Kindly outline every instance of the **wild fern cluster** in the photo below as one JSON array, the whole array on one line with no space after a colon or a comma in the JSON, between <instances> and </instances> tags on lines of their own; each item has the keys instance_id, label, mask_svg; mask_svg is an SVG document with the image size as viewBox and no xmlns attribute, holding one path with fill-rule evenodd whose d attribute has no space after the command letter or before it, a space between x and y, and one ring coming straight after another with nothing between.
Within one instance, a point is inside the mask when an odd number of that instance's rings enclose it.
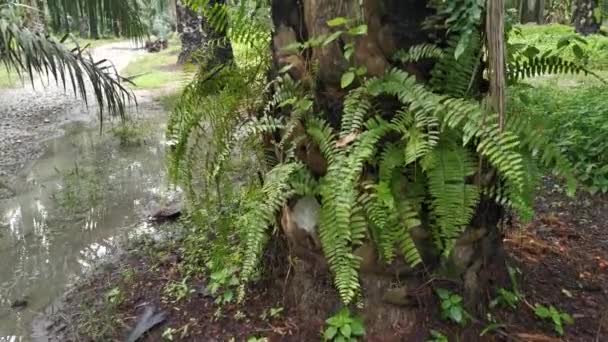
<instances>
[{"instance_id":1,"label":"wild fern cluster","mask_svg":"<svg viewBox=\"0 0 608 342\"><path fill-rule=\"evenodd\" d=\"M428 254L441 262L449 259L457 240L472 221L481 201L492 201L518 211L522 216L531 216L530 190L538 173L530 172L538 161L553 168L562 175L571 177L571 166L550 141L539 136L535 123L522 116L509 118L506 127L500 128L497 115L488 110L478 90L484 66L481 51L481 36L471 33L464 48L459 37L450 40L445 48L429 45L416 46L396 54L393 60L404 63L426 60L433 61L435 66L428 84L419 83L414 76L397 67L386 71L383 76L366 78L351 86L344 98L338 122L332 122L329 116L314 105L314 91L283 73L262 90L254 87L254 94L266 93L265 103L259 103L260 96L242 97L243 89L252 89L228 72L223 77L230 79L208 96L196 98L206 83L195 85L185 93L183 104L173 113L169 131L173 140L172 175L187 187L190 195L200 199L214 192L219 212L228 205L219 203L226 183L236 183L227 174L247 173L238 188L246 192L234 209L240 211L239 219L226 224L237 236L233 241L239 256L242 299L247 283L256 277L266 244L279 230L277 217L292 199L308 196L315 198L321 205L317 234L343 303L352 303L360 293L359 272L360 259L355 250L370 241L388 265L400 257L413 267L429 262ZM313 167L296 152L302 146L318 152L324 163L322 170ZM429 252L414 235L415 230L431 237L433 249ZM248 164L234 164L244 153L250 156ZM521 76L521 69L511 68L513 80ZM530 75L546 71L541 67L531 67ZM399 105L389 110L383 105L388 101ZM206 190L198 192L195 181L201 182ZM247 111L243 107L249 100L254 104ZM557 67L546 69L550 72L567 70Z\"/></svg>"}]
</instances>

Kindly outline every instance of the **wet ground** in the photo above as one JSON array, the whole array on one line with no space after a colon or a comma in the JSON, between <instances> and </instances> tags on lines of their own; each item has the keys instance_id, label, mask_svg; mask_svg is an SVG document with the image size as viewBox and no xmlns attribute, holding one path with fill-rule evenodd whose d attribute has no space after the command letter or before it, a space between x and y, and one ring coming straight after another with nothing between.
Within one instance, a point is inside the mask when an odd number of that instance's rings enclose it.
<instances>
[{"instance_id":1,"label":"wet ground","mask_svg":"<svg viewBox=\"0 0 608 342\"><path fill-rule=\"evenodd\" d=\"M103 134L98 128L96 107L85 107L83 101L53 85L43 88L40 81L36 81L36 91L29 85L19 89L0 90L0 341L26 341L32 339L32 320L45 310L52 310L52 305L65 290L67 285L86 272L99 260L116 254L121 242L140 231L150 230L142 220L153 208L173 199L175 194L164 181L164 132L165 110L152 100L149 93L138 93L139 107L131 109L131 116L136 123L137 130L115 130L106 124ZM94 53L96 59L110 57L119 70L144 51L134 49L130 43L119 43L96 49ZM113 128L119 128L121 123L115 123Z\"/></svg>"},{"instance_id":2,"label":"wet ground","mask_svg":"<svg viewBox=\"0 0 608 342\"><path fill-rule=\"evenodd\" d=\"M506 228L505 245L508 263L516 271L511 289L517 289L521 298L514 308L499 306L488 309L488 317L475 317L476 321L463 327L440 319L440 303L433 294L436 287L446 288L450 283L438 279L427 282L415 291L417 302L397 309L414 312L413 321L399 320L389 327L372 331L368 325L366 342L434 341L428 333L432 330L441 331L450 341L581 342L608 342L608 196L592 196L582 193L576 198L566 197L564 188L548 179L538 191L536 219L528 224L515 223ZM120 260L79 285L68 297L66 308L51 327L59 333L51 341L121 341L138 323L145 308L149 307L166 315L164 320L149 331L141 341L163 341L163 334L170 330L175 341L246 341L253 337L266 338L270 341L319 341L326 318L335 313L336 295L329 280L324 282L317 276L314 299L307 305L290 303L286 292L287 276L264 279L250 286L244 305L226 304L219 307L206 289L210 281L204 277L187 278L187 288L193 292L182 300L175 300L167 291L167 284L181 284L185 276L182 272L182 242L165 240L166 245L155 244L136 246ZM574 325L565 325L563 337L556 333L550 321L540 319L533 314L535 304L555 307L574 317ZM121 294L117 304L109 304L107 295L113 291ZM280 314L270 316L270 308L281 308ZM297 282L297 286L310 286L305 282Z\"/></svg>"},{"instance_id":3,"label":"wet ground","mask_svg":"<svg viewBox=\"0 0 608 342\"><path fill-rule=\"evenodd\" d=\"M93 99L89 98L89 108L82 98L76 98L71 91L64 91L63 87L52 80L37 78L33 86L29 83L24 83L22 87L14 89L0 89L0 199L12 197L16 191L11 184L18 171L41 154L43 150L42 142L46 139L63 134L61 127L68 123L77 121L90 123L97 120L97 110ZM120 42L97 48L91 52L95 60L109 59L114 64L117 70L121 70L131 61L145 52L129 42Z\"/></svg>"}]
</instances>

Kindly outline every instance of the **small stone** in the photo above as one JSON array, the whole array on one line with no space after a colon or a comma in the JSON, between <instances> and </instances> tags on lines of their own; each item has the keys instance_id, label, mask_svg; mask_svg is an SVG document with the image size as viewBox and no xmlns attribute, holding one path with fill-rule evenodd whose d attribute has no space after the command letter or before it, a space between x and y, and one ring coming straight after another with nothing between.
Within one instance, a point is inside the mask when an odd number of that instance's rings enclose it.
<instances>
[{"instance_id":1,"label":"small stone","mask_svg":"<svg viewBox=\"0 0 608 342\"><path fill-rule=\"evenodd\" d=\"M18 310L23 309L28 306L28 301L25 299L20 299L12 302L11 307L12 309L16 309Z\"/></svg>"},{"instance_id":2,"label":"small stone","mask_svg":"<svg viewBox=\"0 0 608 342\"><path fill-rule=\"evenodd\" d=\"M44 119L44 123L50 123L50 120L48 119Z\"/></svg>"}]
</instances>

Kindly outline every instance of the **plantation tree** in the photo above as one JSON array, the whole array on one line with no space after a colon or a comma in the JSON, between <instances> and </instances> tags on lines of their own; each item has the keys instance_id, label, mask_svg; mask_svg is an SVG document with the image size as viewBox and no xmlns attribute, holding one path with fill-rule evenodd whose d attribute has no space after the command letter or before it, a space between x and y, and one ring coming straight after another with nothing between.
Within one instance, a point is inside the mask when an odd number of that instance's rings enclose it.
<instances>
[{"instance_id":1,"label":"plantation tree","mask_svg":"<svg viewBox=\"0 0 608 342\"><path fill-rule=\"evenodd\" d=\"M527 23L534 22L538 24L543 24L544 20L545 0L520 0L520 23Z\"/></svg>"},{"instance_id":2,"label":"plantation tree","mask_svg":"<svg viewBox=\"0 0 608 342\"><path fill-rule=\"evenodd\" d=\"M186 259L211 265L211 273L238 264L241 283L240 299L246 295L246 287L260 269L271 274L281 268L290 270L282 275L283 292L300 308L315 310L315 304L327 302L327 291L319 290L320 278L331 277L343 304L353 304L361 298L373 329L389 328L397 321L415 323L415 312L384 304L408 305L420 284L394 289L391 283L424 278L430 270L461 285L468 308L481 312L494 284L501 284L508 279L504 260L500 222L507 207L529 218L535 173L528 172L537 150L542 161L564 174L570 174L567 163L525 117L506 117L505 86L525 76L582 69L557 57L539 57L537 52L508 51L514 61L505 61L504 2L471 0L425 1L370 0L358 1L272 0L269 7L273 30L268 44L262 32L265 22L254 14L262 12L257 1L238 2L237 8L217 7L205 14L211 18L229 18L214 24L225 28L232 39L252 43L257 54L241 66L232 64L204 73L186 91L167 125L171 151L170 175L183 185L188 196L191 216L199 230L186 239ZM241 195L235 197L232 191L244 182L247 186ZM271 45L270 62L267 51L258 48Z\"/></svg>"},{"instance_id":3,"label":"plantation tree","mask_svg":"<svg viewBox=\"0 0 608 342\"><path fill-rule=\"evenodd\" d=\"M366 77L385 77L388 70L398 65L411 75L395 83L404 82L403 95L387 89L385 106L415 106L408 97L418 86L411 82L424 83L433 78L432 65L426 58L420 61L413 55L401 61L394 56L399 51L406 51L426 43L445 43L449 38L424 29L425 23L438 13L424 0L398 1L368 0L360 8L357 2L274 0L272 4L272 18L276 29L273 36L274 54L277 69L292 65L289 75L297 81L310 82L312 75L306 66L315 65L316 88L314 94L315 110L323 113L330 126L339 127L349 109L349 101L360 101L358 110L365 111L365 100L357 97L374 97L347 83L352 76L351 66L365 71ZM392 241L407 262L414 265L421 261L428 265L439 265L441 258L434 247L424 250L434 239L441 239L449 254L443 261L447 272L463 280L469 304L473 306L482 299L488 285L505 274L501 238L497 225L502 215L502 207L473 191L466 190L459 194L460 198L447 206L457 205L436 217L428 217L421 202L408 201L405 194L393 193L394 198L381 200L376 204L401 207L402 216L390 218L388 222L375 222L385 229L397 229L394 233L405 235ZM363 179L372 177L373 171L360 162L350 161L334 166L321 151L330 146L307 150L299 156L303 163L318 176L338 176L337 182L344 182L350 187L363 187ZM370 254L367 243L328 238L320 240L333 240L338 244L346 244L338 251L332 251L335 246L322 246L325 254L346 253L337 256L332 271L340 277L340 272L349 273L344 266L362 256L360 267L363 272L391 274L394 270L377 263L379 251L393 261L392 252L381 246ZM356 189L329 189L327 193L320 192L321 206L332 206L324 214L337 216L320 223L321 232L343 225L346 230L339 233L349 235L355 232L349 231L359 218L353 196L360 195L339 192ZM459 42L466 51L460 57L463 62L482 48L483 42L479 41L485 19L482 6L476 7L479 1L464 1L474 9L468 14L466 7L460 8L453 2L455 12L468 16L468 21L458 23L466 40ZM445 92L471 98L486 96L480 72L461 75L470 80L470 89L461 93L457 92L456 70L447 68L438 72L453 73L436 76L447 81ZM366 33L360 36L341 36L333 42L310 48L306 54L289 53L285 48L296 43L302 44L315 37L329 37L340 30L350 30L354 32L363 27ZM463 156L454 184L467 188L464 178L478 172L476 179L493 178L491 168L468 169L473 161ZM433 122L421 123L420 132L412 127L408 135L411 140L418 134L422 134L421 144L436 143L428 134L433 134ZM362 127L342 127L341 139L330 144L349 144L348 140L360 135ZM385 179L376 184L376 192L387 185L392 188L407 188L412 179L392 182L391 171ZM426 152L421 145L417 152L405 143L403 152L407 160L400 161L405 165ZM347 273L341 280L344 284L342 297L348 300L357 289L349 284L357 275L353 273L351 279ZM435 224L445 226L444 237L430 236L428 227L424 227L428 220L436 220ZM458 240L456 248L447 248L447 244L454 244L450 237L466 225L471 226L465 237ZM453 150L437 156L446 165L456 161ZM445 182L436 189L430 184L430 191L449 192L451 182L441 176ZM342 19L332 22L336 18L353 18L357 24L350 27L341 24ZM448 51L449 64L458 65L454 57L458 49ZM347 176L350 167L357 167L363 174ZM283 212L284 231L289 232L289 219ZM443 200L439 192L429 196L438 202ZM388 111L386 119L393 119L399 113ZM342 204L347 208L346 217L341 217ZM418 246L419 256L414 256L413 244ZM353 51L342 47L354 42ZM439 16L453 15L440 11ZM334 167L348 170L338 170L332 175ZM292 245L301 245L300 241L292 241ZM378 153L394 153L389 149ZM390 99L395 95L404 99ZM412 242L405 238L411 234ZM390 225L402 225L399 229ZM349 93L345 86L354 90ZM384 165L379 165L381 174Z\"/></svg>"},{"instance_id":4,"label":"plantation tree","mask_svg":"<svg viewBox=\"0 0 608 342\"><path fill-rule=\"evenodd\" d=\"M203 52L206 65L211 66L229 62L232 58L232 47L224 32L210 24L207 13L214 8L225 4L225 0L216 0L201 4L197 6L189 6L187 1L183 0L176 1L177 25L177 29L180 34L180 38L182 43L182 50L177 61L181 64L192 61L192 57L198 52Z\"/></svg>"},{"instance_id":5,"label":"plantation tree","mask_svg":"<svg viewBox=\"0 0 608 342\"><path fill-rule=\"evenodd\" d=\"M602 22L602 11L597 0L575 0L573 4L573 14L572 19L576 32L586 35L597 33L599 32Z\"/></svg>"}]
</instances>

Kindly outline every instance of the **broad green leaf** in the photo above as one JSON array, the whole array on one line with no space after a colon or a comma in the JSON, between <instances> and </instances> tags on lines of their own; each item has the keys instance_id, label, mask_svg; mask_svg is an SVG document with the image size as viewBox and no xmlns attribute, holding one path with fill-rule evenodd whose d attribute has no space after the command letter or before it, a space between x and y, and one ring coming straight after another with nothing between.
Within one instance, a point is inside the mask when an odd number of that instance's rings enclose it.
<instances>
[{"instance_id":1,"label":"broad green leaf","mask_svg":"<svg viewBox=\"0 0 608 342\"><path fill-rule=\"evenodd\" d=\"M340 333L347 338L350 338L351 336L352 331L351 326L350 324L343 325L345 326L340 327Z\"/></svg>"},{"instance_id":2,"label":"broad green leaf","mask_svg":"<svg viewBox=\"0 0 608 342\"><path fill-rule=\"evenodd\" d=\"M328 45L340 37L343 33L343 31L337 31L332 34L324 41L323 46L327 46Z\"/></svg>"},{"instance_id":3,"label":"broad green leaf","mask_svg":"<svg viewBox=\"0 0 608 342\"><path fill-rule=\"evenodd\" d=\"M353 20L342 17L337 17L327 22L327 25L331 27L336 27L345 25L351 22Z\"/></svg>"},{"instance_id":4,"label":"broad green leaf","mask_svg":"<svg viewBox=\"0 0 608 342\"><path fill-rule=\"evenodd\" d=\"M449 316L454 322L461 323L463 318L461 308L455 306L450 308Z\"/></svg>"},{"instance_id":5,"label":"broad green leaf","mask_svg":"<svg viewBox=\"0 0 608 342\"><path fill-rule=\"evenodd\" d=\"M348 86L352 84L355 78L355 73L352 71L348 71L342 75L341 82L341 86L343 89L348 87Z\"/></svg>"},{"instance_id":6,"label":"broad green leaf","mask_svg":"<svg viewBox=\"0 0 608 342\"><path fill-rule=\"evenodd\" d=\"M456 306L454 306L450 308L450 317L454 322L458 323L462 322L462 309Z\"/></svg>"},{"instance_id":7,"label":"broad green leaf","mask_svg":"<svg viewBox=\"0 0 608 342\"><path fill-rule=\"evenodd\" d=\"M355 336L361 336L365 335L365 330L363 324L360 319L355 319L352 324L352 335Z\"/></svg>"},{"instance_id":8,"label":"broad green leaf","mask_svg":"<svg viewBox=\"0 0 608 342\"><path fill-rule=\"evenodd\" d=\"M348 31L349 34L357 36L363 35L367 34L368 30L368 29L367 25L363 24L352 28Z\"/></svg>"},{"instance_id":9,"label":"broad green leaf","mask_svg":"<svg viewBox=\"0 0 608 342\"><path fill-rule=\"evenodd\" d=\"M584 58L584 54L585 56L583 49L577 44L576 44L572 46L572 50L574 54L577 59L581 59Z\"/></svg>"},{"instance_id":10,"label":"broad green leaf","mask_svg":"<svg viewBox=\"0 0 608 342\"><path fill-rule=\"evenodd\" d=\"M331 340L336 336L337 332L338 331L336 327L332 326L331 326L327 328L324 333L324 338L327 340Z\"/></svg>"},{"instance_id":11,"label":"broad green leaf","mask_svg":"<svg viewBox=\"0 0 608 342\"><path fill-rule=\"evenodd\" d=\"M541 318L547 318L551 316L549 309L546 307L541 305L537 305L534 311L537 316Z\"/></svg>"}]
</instances>

